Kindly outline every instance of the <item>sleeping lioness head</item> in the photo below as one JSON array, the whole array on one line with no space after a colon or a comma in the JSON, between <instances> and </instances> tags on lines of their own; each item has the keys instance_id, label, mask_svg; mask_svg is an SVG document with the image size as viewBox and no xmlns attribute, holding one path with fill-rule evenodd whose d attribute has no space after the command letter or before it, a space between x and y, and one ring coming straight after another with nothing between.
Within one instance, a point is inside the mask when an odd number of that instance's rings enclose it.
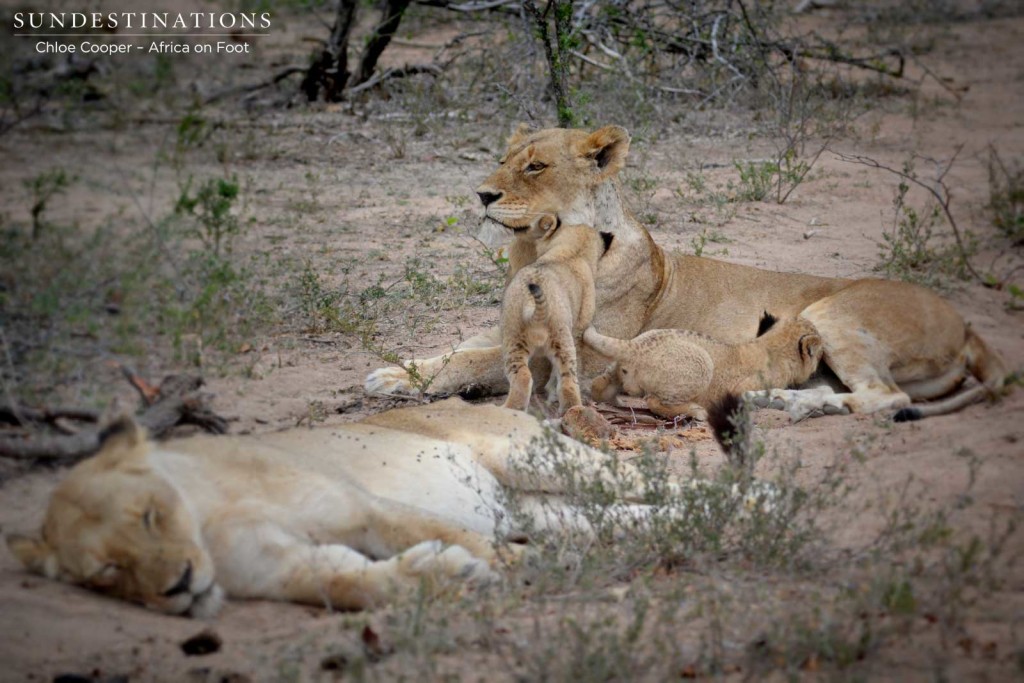
<instances>
[{"instance_id":1,"label":"sleeping lioness head","mask_svg":"<svg viewBox=\"0 0 1024 683\"><path fill-rule=\"evenodd\" d=\"M147 458L148 446L144 431L128 419L106 429L98 455L78 465L54 491L39 538L11 535L6 539L12 552L30 571L90 588L167 613L209 617L220 605L222 592L214 583L214 565L201 540L200 529L179 492L155 470Z\"/></svg>"}]
</instances>

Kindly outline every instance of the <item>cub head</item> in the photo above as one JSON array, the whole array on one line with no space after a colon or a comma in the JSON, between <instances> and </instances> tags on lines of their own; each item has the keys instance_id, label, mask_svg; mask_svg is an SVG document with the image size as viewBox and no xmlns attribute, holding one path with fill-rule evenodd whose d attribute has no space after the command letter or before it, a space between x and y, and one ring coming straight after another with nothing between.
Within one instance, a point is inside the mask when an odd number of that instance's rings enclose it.
<instances>
[{"instance_id":1,"label":"cub head","mask_svg":"<svg viewBox=\"0 0 1024 683\"><path fill-rule=\"evenodd\" d=\"M222 592L214 582L213 563L201 540L199 526L176 488L153 467L148 458L149 447L144 431L129 419L120 420L104 432L98 454L74 467L51 496L41 534L38 538L9 534L7 546L28 570L47 577L79 585L143 605L160 612L205 617L214 615L222 600Z\"/></svg>"},{"instance_id":2,"label":"cub head","mask_svg":"<svg viewBox=\"0 0 1024 683\"><path fill-rule=\"evenodd\" d=\"M790 384L799 384L809 379L817 369L824 354L823 342L817 330L812 323L801 318L796 318L780 322L773 322L769 329L758 338L759 342L767 345L772 364L787 368Z\"/></svg>"},{"instance_id":3,"label":"cub head","mask_svg":"<svg viewBox=\"0 0 1024 683\"><path fill-rule=\"evenodd\" d=\"M607 126L593 132L563 129L546 129L534 131L523 125L508 140L508 148L500 162L501 166L476 189L485 209L486 218L516 232L529 229L534 218L541 214L553 214L564 220L592 223L594 188L615 176L624 167L631 137L623 127Z\"/></svg>"}]
</instances>

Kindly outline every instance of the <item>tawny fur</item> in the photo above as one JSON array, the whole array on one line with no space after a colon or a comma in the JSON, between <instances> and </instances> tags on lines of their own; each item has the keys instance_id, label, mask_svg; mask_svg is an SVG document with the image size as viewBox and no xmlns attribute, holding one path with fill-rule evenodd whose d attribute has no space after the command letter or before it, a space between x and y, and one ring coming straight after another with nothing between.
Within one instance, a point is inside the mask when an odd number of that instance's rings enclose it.
<instances>
[{"instance_id":1,"label":"tawny fur","mask_svg":"<svg viewBox=\"0 0 1024 683\"><path fill-rule=\"evenodd\" d=\"M624 208L616 176L625 165L630 139L623 127L607 126L595 131L520 128L510 139L500 166L477 188L486 206L486 219L515 232L524 229L539 213L556 213L564 223L583 223L615 238L597 269L595 328L624 340L653 329L687 329L733 344L754 339L760 314L766 309L784 320L802 315L816 325L826 348L826 362L850 392L843 395L807 390L785 395L793 416L809 414L825 406L863 412L901 408L913 400L930 400L949 394L968 373L974 375L982 385L951 399L919 407L922 415L952 410L1000 390L1006 369L996 353L935 293L901 282L839 279L765 270L690 255L666 253ZM502 366L499 330L494 329L465 341L454 355L415 361L418 371L435 377L431 391L454 393L468 386L498 394L508 389ZM405 367L379 369L367 376L366 387L375 391L403 393L415 390ZM530 243L516 237L509 251L511 272L533 259ZM592 376L605 369L601 358L583 349L580 355L581 375Z\"/></svg>"},{"instance_id":2,"label":"tawny fur","mask_svg":"<svg viewBox=\"0 0 1024 683\"><path fill-rule=\"evenodd\" d=\"M129 421L105 440L98 454L73 467L52 494L40 536L6 535L9 548L26 568L46 577L80 585L166 613L208 617L217 611L223 596L291 601L344 609L360 609L384 604L399 597L494 580L494 571L522 546L500 546L500 538L523 533L511 526L514 515L503 507L504 489L519 489L520 512L530 516L529 529L569 528L589 534L587 519L560 496L566 484L554 462L530 456L553 445L587 480L640 481L632 467L562 435L549 433L528 414L491 405L471 405L456 399L385 412L355 423L250 436L200 436L155 444ZM624 503L613 506L625 525L650 513L646 506ZM623 491L623 500L642 500L645 491Z\"/></svg>"},{"instance_id":3,"label":"tawny fur","mask_svg":"<svg viewBox=\"0 0 1024 683\"><path fill-rule=\"evenodd\" d=\"M593 380L591 390L595 399L610 401L620 393L644 397L653 413L667 417L688 416L704 420L709 406L723 399L724 395L765 388L786 387L804 382L815 372L822 355L822 344L815 327L803 319L790 319L776 324L762 336L744 344L726 344L693 332L680 330L651 330L628 341L602 335L591 327L584 334L585 343L613 361L604 372Z\"/></svg>"},{"instance_id":4,"label":"tawny fur","mask_svg":"<svg viewBox=\"0 0 1024 683\"><path fill-rule=\"evenodd\" d=\"M519 270L506 287L502 304L501 324L504 365L510 388L504 407L526 410L533 390L533 376L528 364L533 355L547 356L553 366L552 380L558 399L560 413L582 404L577 375L577 342L593 318L595 306L594 275L603 250L603 240L588 226L560 224L554 215L540 215L528 228L524 237L533 243L537 256L535 261Z\"/></svg>"}]
</instances>

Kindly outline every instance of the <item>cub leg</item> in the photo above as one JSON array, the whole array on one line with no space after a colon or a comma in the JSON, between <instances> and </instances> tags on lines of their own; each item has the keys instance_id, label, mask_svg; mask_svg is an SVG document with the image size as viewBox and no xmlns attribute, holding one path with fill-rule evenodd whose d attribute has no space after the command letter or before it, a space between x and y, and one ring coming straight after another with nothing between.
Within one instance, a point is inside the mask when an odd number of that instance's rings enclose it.
<instances>
[{"instance_id":1,"label":"cub leg","mask_svg":"<svg viewBox=\"0 0 1024 683\"><path fill-rule=\"evenodd\" d=\"M570 332L565 329L560 329L552 334L550 345L552 359L554 367L553 371L557 374L557 384L559 407L559 413L564 414L569 408L582 405L581 395L577 378L577 361L576 344Z\"/></svg>"},{"instance_id":2,"label":"cub leg","mask_svg":"<svg viewBox=\"0 0 1024 683\"><path fill-rule=\"evenodd\" d=\"M509 386L509 393L503 406L516 410L527 410L529 402L533 389L533 378L529 366L529 351L524 342L520 342L515 344L505 352L505 371Z\"/></svg>"},{"instance_id":3,"label":"cub leg","mask_svg":"<svg viewBox=\"0 0 1024 683\"><path fill-rule=\"evenodd\" d=\"M648 394L645 399L649 409L656 414L671 419L681 416L691 417L705 422L707 418L707 413L705 409L696 403L687 401L679 403L667 403L655 396Z\"/></svg>"}]
</instances>

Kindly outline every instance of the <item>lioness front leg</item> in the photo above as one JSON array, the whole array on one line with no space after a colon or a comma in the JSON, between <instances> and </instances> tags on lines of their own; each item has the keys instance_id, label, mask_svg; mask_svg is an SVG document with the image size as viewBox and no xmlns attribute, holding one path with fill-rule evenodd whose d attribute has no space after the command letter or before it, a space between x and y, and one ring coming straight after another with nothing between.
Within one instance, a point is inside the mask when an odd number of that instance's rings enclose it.
<instances>
[{"instance_id":1,"label":"lioness front leg","mask_svg":"<svg viewBox=\"0 0 1024 683\"><path fill-rule=\"evenodd\" d=\"M402 367L388 367L375 370L367 376L363 386L368 392L415 395L421 392L443 395L470 392L481 395L501 394L508 390L508 385L503 370L501 346L492 346L461 349L457 349L451 353L431 358L404 361Z\"/></svg>"},{"instance_id":2,"label":"lioness front leg","mask_svg":"<svg viewBox=\"0 0 1024 683\"><path fill-rule=\"evenodd\" d=\"M337 544L319 545L296 537L282 530L261 526L257 528L235 529L227 549L215 553L218 569L228 594L235 597L269 598L348 610L360 610L382 605L401 597L414 594L423 584L430 593L437 593L446 586L462 583L489 583L497 579L486 563L459 546L444 547L440 541L424 541L388 559L375 561L346 546Z\"/></svg>"}]
</instances>

